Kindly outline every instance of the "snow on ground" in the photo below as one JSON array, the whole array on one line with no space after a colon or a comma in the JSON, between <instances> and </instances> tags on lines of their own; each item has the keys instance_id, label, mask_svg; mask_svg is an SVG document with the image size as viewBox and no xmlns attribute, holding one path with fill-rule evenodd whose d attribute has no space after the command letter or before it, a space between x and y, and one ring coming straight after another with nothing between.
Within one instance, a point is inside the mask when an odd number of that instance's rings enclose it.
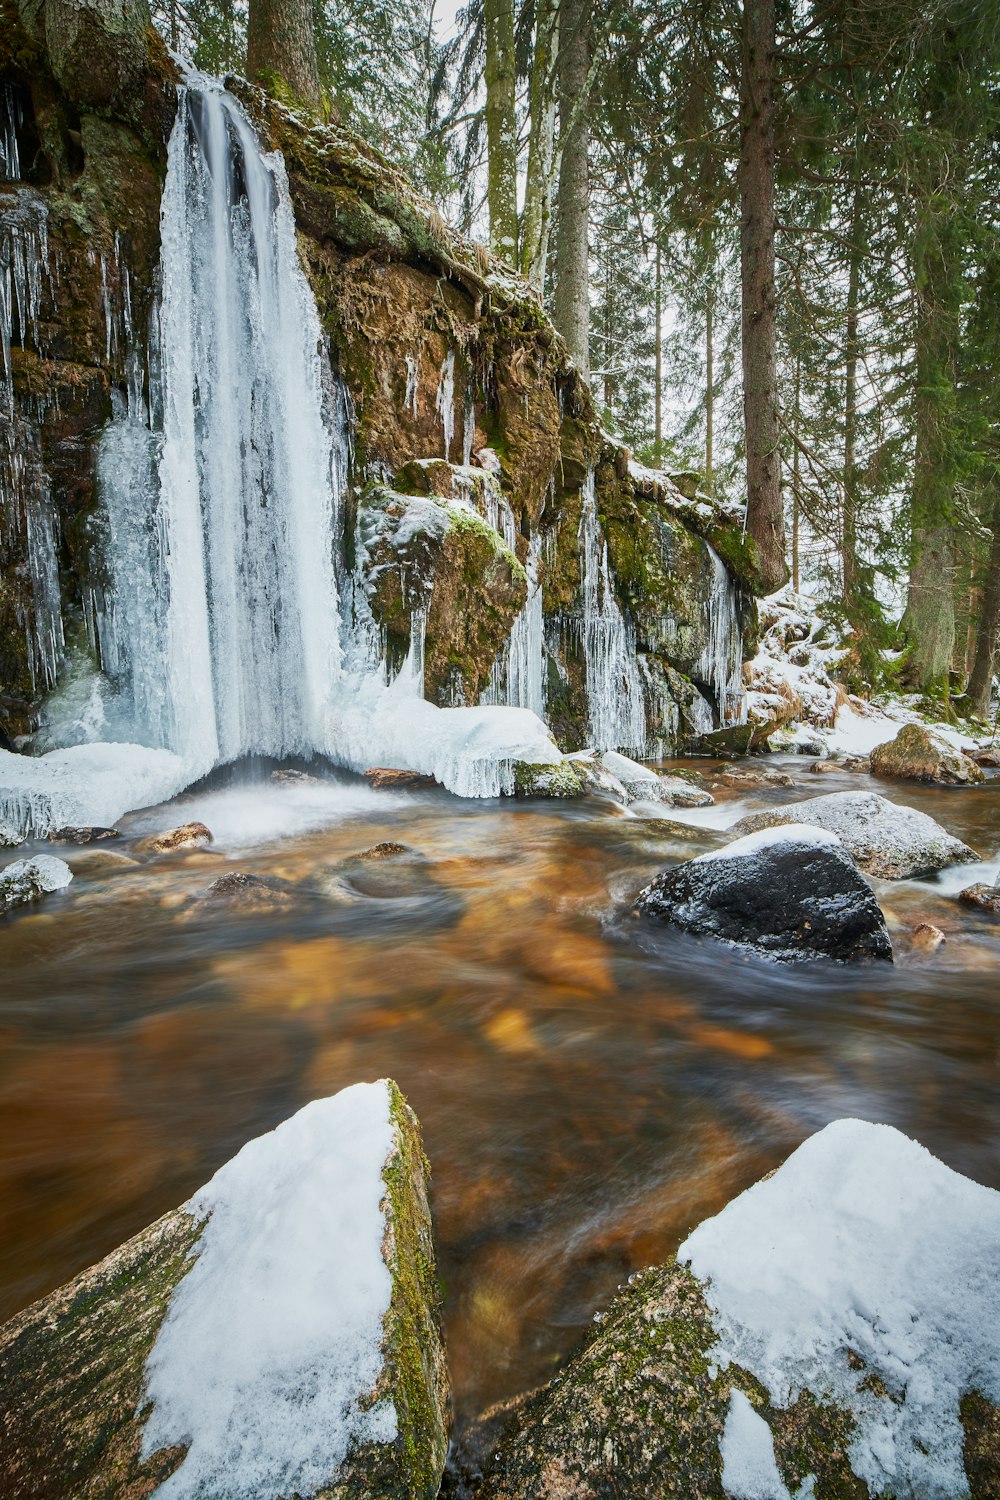
<instances>
[{"instance_id":1,"label":"snow on ground","mask_svg":"<svg viewBox=\"0 0 1000 1500\"><path fill-rule=\"evenodd\" d=\"M127 811L161 802L175 796L208 768L198 768L171 752L132 744L92 743L57 750L35 757L0 751L0 842L16 843L33 834L43 835L56 828L68 826L111 826Z\"/></svg>"},{"instance_id":2,"label":"snow on ground","mask_svg":"<svg viewBox=\"0 0 1000 1500\"><path fill-rule=\"evenodd\" d=\"M763 1417L758 1414L745 1394L735 1388L731 1393L726 1422L719 1446L723 1463L721 1480L724 1491L734 1500L791 1500L790 1493L781 1478L776 1461L771 1431Z\"/></svg>"},{"instance_id":3,"label":"snow on ground","mask_svg":"<svg viewBox=\"0 0 1000 1500\"><path fill-rule=\"evenodd\" d=\"M930 723L917 712L918 696L883 697L876 704L847 694L833 677L846 649L834 641L832 629L815 614L815 601L786 588L759 602L761 637L757 654L744 668L748 681L747 705L751 720L782 719L782 728L773 739L774 746L791 749L821 738L830 754L866 756L878 745L892 740L904 723L916 722L934 730L956 748L967 747L975 738L968 730L942 723Z\"/></svg>"},{"instance_id":4,"label":"snow on ground","mask_svg":"<svg viewBox=\"0 0 1000 1500\"><path fill-rule=\"evenodd\" d=\"M357 1084L332 1097L310 1103L273 1131L247 1144L185 1207L206 1222L193 1265L175 1289L146 1367L147 1397L154 1403L141 1440L143 1458L168 1445L190 1445L182 1464L156 1492L164 1500L186 1500L210 1494L218 1500L273 1500L293 1493L312 1494L330 1482L354 1442L393 1440L397 1429L395 1408L387 1400L362 1408L382 1369L382 1323L391 1299L391 1278L380 1250L385 1230L382 1169L394 1139L387 1085Z\"/></svg>"},{"instance_id":5,"label":"snow on ground","mask_svg":"<svg viewBox=\"0 0 1000 1500\"><path fill-rule=\"evenodd\" d=\"M1000 1194L957 1174L916 1143L889 1126L840 1119L806 1141L772 1177L756 1184L695 1230L677 1253L707 1285L719 1342L712 1358L741 1364L763 1382L776 1405L787 1406L805 1389L853 1411L858 1424L848 1453L854 1471L874 1492L932 1500L959 1500L967 1495L959 1401L973 1388L995 1403L1000 1402L1000 1320L997 1316L997 1290L1000 1285ZM851 1367L850 1352L864 1360L865 1371Z\"/></svg>"},{"instance_id":6,"label":"snow on ground","mask_svg":"<svg viewBox=\"0 0 1000 1500\"><path fill-rule=\"evenodd\" d=\"M843 849L842 841L836 833L818 826L794 823L787 823L771 828L764 828L746 835L721 848L710 851L697 857L693 862L700 863L726 858L743 856L752 857L767 848L787 843L803 846Z\"/></svg>"}]
</instances>

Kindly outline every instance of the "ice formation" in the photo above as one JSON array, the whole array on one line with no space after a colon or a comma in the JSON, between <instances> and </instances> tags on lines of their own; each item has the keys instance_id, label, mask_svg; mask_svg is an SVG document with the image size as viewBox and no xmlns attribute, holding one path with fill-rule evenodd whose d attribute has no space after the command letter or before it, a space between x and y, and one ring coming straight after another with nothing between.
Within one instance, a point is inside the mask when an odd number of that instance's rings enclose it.
<instances>
[{"instance_id":1,"label":"ice formation","mask_svg":"<svg viewBox=\"0 0 1000 1500\"><path fill-rule=\"evenodd\" d=\"M422 700L418 639L407 670L393 683L365 611L341 608L343 591L357 605L352 579L336 577L335 555L348 446L349 404L329 375L315 304L300 265L283 161L264 154L239 104L213 81L194 74L180 93L161 208L162 299L149 336L148 408L125 267L102 261L107 355L127 378L115 419L103 436L98 458L108 579L93 595L97 637L107 681L105 735L119 743L75 747L89 752L0 761L0 819L22 835L68 821L111 822L124 811L173 794L214 767L249 755L327 757L354 770L390 763L430 774L461 795L490 796L513 788L512 759L556 763L561 757L542 722L526 709L441 710ZM3 371L9 386L9 341L36 321L44 251L44 217L9 219L0 288ZM455 351L442 366L438 398L447 452L454 437ZM31 515L40 567L36 598L58 598L58 577L41 569L54 547ZM521 640L535 625L534 613L518 633L514 654L515 704L539 695L520 681L529 673ZM61 649L61 621L36 608L46 633L39 657L52 665ZM407 401L416 400L416 361L407 365ZM507 501L496 523L504 534L515 525Z\"/></svg>"},{"instance_id":2,"label":"ice formation","mask_svg":"<svg viewBox=\"0 0 1000 1500\"><path fill-rule=\"evenodd\" d=\"M1000 1321L997 1317L997 1288L1000 1283L1000 1194L957 1174L916 1143L889 1126L841 1119L809 1138L771 1178L756 1184L695 1230L677 1253L706 1284L718 1342L712 1356L722 1364L738 1363L761 1380L776 1405L787 1406L804 1390L850 1410L858 1422L848 1451L852 1468L873 1493L930 1500L960 1500L967 1495L959 1401L971 1389L1000 1404Z\"/></svg>"},{"instance_id":3,"label":"ice formation","mask_svg":"<svg viewBox=\"0 0 1000 1500\"><path fill-rule=\"evenodd\" d=\"M646 742L646 716L642 682L636 659L634 634L622 614L611 581L607 547L598 518L594 476L591 470L584 484L579 532L583 605L582 633L592 743L599 749L623 749L641 752Z\"/></svg>"},{"instance_id":4,"label":"ice formation","mask_svg":"<svg viewBox=\"0 0 1000 1500\"><path fill-rule=\"evenodd\" d=\"M724 564L713 548L706 543L712 574L711 586L704 597L704 646L694 676L709 686L714 696L720 726L741 723L745 717L742 683L742 636L737 613L735 584ZM714 726L709 722L708 731Z\"/></svg>"},{"instance_id":5,"label":"ice formation","mask_svg":"<svg viewBox=\"0 0 1000 1500\"><path fill-rule=\"evenodd\" d=\"M330 1483L354 1442L390 1442L397 1433L396 1413L390 1400L367 1403L382 1368L383 1320L390 1306L392 1282L381 1251L385 1229L383 1168L394 1141L388 1087L383 1083L354 1085L333 1097L310 1103L275 1130L249 1143L184 1207L204 1224L192 1265L173 1293L146 1367L146 1398L153 1403L141 1440L143 1457L175 1444L188 1447L183 1462L156 1492L163 1500L186 1500L210 1494L218 1500L244 1500L314 1493Z\"/></svg>"}]
</instances>

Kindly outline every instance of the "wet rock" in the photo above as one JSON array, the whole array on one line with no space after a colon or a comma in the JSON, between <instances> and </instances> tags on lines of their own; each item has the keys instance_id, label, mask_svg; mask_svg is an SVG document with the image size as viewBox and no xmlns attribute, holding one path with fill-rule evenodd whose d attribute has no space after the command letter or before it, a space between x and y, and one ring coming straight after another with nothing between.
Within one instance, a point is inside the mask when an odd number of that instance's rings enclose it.
<instances>
[{"instance_id":1,"label":"wet rock","mask_svg":"<svg viewBox=\"0 0 1000 1500\"><path fill-rule=\"evenodd\" d=\"M681 776L664 775L619 753L607 751L601 755L599 764L618 784L625 802L661 802L669 806L698 807L713 805L714 799L710 793Z\"/></svg>"},{"instance_id":2,"label":"wet rock","mask_svg":"<svg viewBox=\"0 0 1000 1500\"><path fill-rule=\"evenodd\" d=\"M789 786L794 784L794 778L786 773L769 771L753 771L738 769L721 772L718 779L722 785L737 789L744 788L748 789L756 786L773 785Z\"/></svg>"},{"instance_id":3,"label":"wet rock","mask_svg":"<svg viewBox=\"0 0 1000 1500\"><path fill-rule=\"evenodd\" d=\"M912 934L913 947L918 951L929 953L936 951L946 940L945 935L938 927L931 923L923 922L915 927Z\"/></svg>"},{"instance_id":4,"label":"wet rock","mask_svg":"<svg viewBox=\"0 0 1000 1500\"><path fill-rule=\"evenodd\" d=\"M356 854L353 858L362 861L376 861L413 854L413 850L402 844L390 841L384 841Z\"/></svg>"},{"instance_id":5,"label":"wet rock","mask_svg":"<svg viewBox=\"0 0 1000 1500\"><path fill-rule=\"evenodd\" d=\"M869 773L871 769L870 757L860 756L846 756L842 764L844 769L856 773Z\"/></svg>"},{"instance_id":6,"label":"wet rock","mask_svg":"<svg viewBox=\"0 0 1000 1500\"><path fill-rule=\"evenodd\" d=\"M96 827L66 827L51 831L47 836L49 842L71 843L77 845L87 845L120 837L120 832L116 828Z\"/></svg>"},{"instance_id":7,"label":"wet rock","mask_svg":"<svg viewBox=\"0 0 1000 1500\"><path fill-rule=\"evenodd\" d=\"M923 812L893 803L873 792L841 792L813 798L750 815L739 821L732 830L737 836L790 823L801 823L836 833L862 870L880 879L900 879L933 872L952 864L978 860L978 855Z\"/></svg>"},{"instance_id":8,"label":"wet rock","mask_svg":"<svg viewBox=\"0 0 1000 1500\"><path fill-rule=\"evenodd\" d=\"M767 726L762 727L748 724L718 730L696 737L689 746L689 753L727 758L739 758L766 747L770 732Z\"/></svg>"},{"instance_id":9,"label":"wet rock","mask_svg":"<svg viewBox=\"0 0 1000 1500\"><path fill-rule=\"evenodd\" d=\"M813 762L809 768L810 772L814 774L823 774L831 772L837 772L843 768L837 763L825 760L818 760Z\"/></svg>"},{"instance_id":10,"label":"wet rock","mask_svg":"<svg viewBox=\"0 0 1000 1500\"><path fill-rule=\"evenodd\" d=\"M140 839L133 847L135 852L142 855L175 852L205 848L214 841L211 832L203 823L194 822Z\"/></svg>"},{"instance_id":11,"label":"wet rock","mask_svg":"<svg viewBox=\"0 0 1000 1500\"><path fill-rule=\"evenodd\" d=\"M1000 886L983 883L976 883L962 890L957 898L964 904L993 914L1000 915Z\"/></svg>"},{"instance_id":12,"label":"wet rock","mask_svg":"<svg viewBox=\"0 0 1000 1500\"><path fill-rule=\"evenodd\" d=\"M196 900L194 909L199 915L214 910L224 910L230 913L256 915L286 909L296 904L298 893L293 885L276 877L264 877L244 872L231 872L212 883Z\"/></svg>"},{"instance_id":13,"label":"wet rock","mask_svg":"<svg viewBox=\"0 0 1000 1500\"><path fill-rule=\"evenodd\" d=\"M836 837L795 826L786 829L762 831L660 874L636 899L635 912L699 937L709 937L782 963L823 958L844 962L892 961L892 949L885 921L870 888Z\"/></svg>"},{"instance_id":14,"label":"wet rock","mask_svg":"<svg viewBox=\"0 0 1000 1500\"><path fill-rule=\"evenodd\" d=\"M517 796L526 797L563 798L573 798L581 796L584 790L584 783L574 763L566 760L556 764L532 764L520 761L514 765L515 792Z\"/></svg>"},{"instance_id":15,"label":"wet rock","mask_svg":"<svg viewBox=\"0 0 1000 1500\"><path fill-rule=\"evenodd\" d=\"M42 855L31 858L15 861L0 870L0 916L20 906L30 903L49 893L62 889L69 885L73 877L69 865L53 856Z\"/></svg>"},{"instance_id":16,"label":"wet rock","mask_svg":"<svg viewBox=\"0 0 1000 1500\"><path fill-rule=\"evenodd\" d=\"M320 778L301 770L290 768L281 768L271 771L270 780L280 784L319 784Z\"/></svg>"},{"instance_id":17,"label":"wet rock","mask_svg":"<svg viewBox=\"0 0 1000 1500\"><path fill-rule=\"evenodd\" d=\"M450 1396L441 1328L427 1177L418 1123L395 1084L384 1079L311 1104L270 1134L251 1143L199 1193L62 1289L38 1302L0 1329L0 1466L5 1494L139 1500L186 1464L178 1481L184 1493L249 1493L239 1475L246 1463L258 1477L252 1492L356 1500L409 1500L436 1495L446 1456ZM372 1322L354 1314L355 1301L373 1312Z\"/></svg>"},{"instance_id":18,"label":"wet rock","mask_svg":"<svg viewBox=\"0 0 1000 1500\"><path fill-rule=\"evenodd\" d=\"M422 789L435 787L439 784L433 777L408 770L380 767L364 771L365 778L374 789L394 789L399 790Z\"/></svg>"},{"instance_id":19,"label":"wet rock","mask_svg":"<svg viewBox=\"0 0 1000 1500\"><path fill-rule=\"evenodd\" d=\"M131 869L140 868L140 861L114 850L100 847L86 849L80 854L70 854L74 874L101 877Z\"/></svg>"},{"instance_id":20,"label":"wet rock","mask_svg":"<svg viewBox=\"0 0 1000 1500\"><path fill-rule=\"evenodd\" d=\"M981 767L992 769L1000 769L1000 750L994 749L989 749L976 752L973 757L978 765Z\"/></svg>"},{"instance_id":21,"label":"wet rock","mask_svg":"<svg viewBox=\"0 0 1000 1500\"><path fill-rule=\"evenodd\" d=\"M920 724L905 724L892 741L875 747L871 753L870 762L872 772L883 777L935 782L945 784L972 784L984 780L983 772L970 757L933 731Z\"/></svg>"}]
</instances>

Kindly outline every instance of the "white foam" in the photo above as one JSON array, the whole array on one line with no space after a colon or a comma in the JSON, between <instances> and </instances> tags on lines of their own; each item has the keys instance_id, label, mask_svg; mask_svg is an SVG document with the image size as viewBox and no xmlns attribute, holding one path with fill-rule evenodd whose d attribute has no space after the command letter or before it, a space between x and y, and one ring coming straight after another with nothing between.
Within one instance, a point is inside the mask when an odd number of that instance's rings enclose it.
<instances>
[{"instance_id":1,"label":"white foam","mask_svg":"<svg viewBox=\"0 0 1000 1500\"><path fill-rule=\"evenodd\" d=\"M852 1411L858 1424L848 1452L854 1472L876 1493L932 1500L960 1500L967 1495L959 1401L970 1389L1000 1403L1000 1194L962 1177L892 1127L853 1120L839 1120L807 1140L772 1177L751 1187L693 1233L677 1252L705 1282L719 1342L711 1357L723 1364L736 1361L763 1382L775 1404L787 1407L803 1389ZM865 1379L867 1373L878 1375L886 1394ZM864 1371L851 1366L850 1351L864 1360Z\"/></svg>"},{"instance_id":2,"label":"white foam","mask_svg":"<svg viewBox=\"0 0 1000 1500\"><path fill-rule=\"evenodd\" d=\"M174 1291L146 1367L146 1397L154 1403L141 1440L143 1457L174 1444L189 1448L181 1465L155 1493L164 1500L190 1500L210 1494L217 1500L272 1500L295 1493L309 1496L330 1483L354 1442L391 1442L397 1431L395 1408L385 1399L363 1410L382 1368L382 1323L391 1301L391 1277L381 1254L385 1229L383 1168L393 1140L388 1089L385 1082L357 1085L306 1106L272 1132L248 1143L185 1207L206 1222L192 1266Z\"/></svg>"}]
</instances>

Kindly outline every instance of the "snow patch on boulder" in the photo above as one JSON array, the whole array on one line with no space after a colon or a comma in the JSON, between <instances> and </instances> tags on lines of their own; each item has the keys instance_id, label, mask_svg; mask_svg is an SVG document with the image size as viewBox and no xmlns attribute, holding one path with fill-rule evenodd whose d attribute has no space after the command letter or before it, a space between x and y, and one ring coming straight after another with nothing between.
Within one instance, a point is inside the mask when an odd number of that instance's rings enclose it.
<instances>
[{"instance_id":1,"label":"snow patch on boulder","mask_svg":"<svg viewBox=\"0 0 1000 1500\"><path fill-rule=\"evenodd\" d=\"M0 870L0 914L32 901L44 894L67 888L73 877L70 867L62 860L53 856L41 855L33 858L15 861Z\"/></svg>"},{"instance_id":2,"label":"snow patch on boulder","mask_svg":"<svg viewBox=\"0 0 1000 1500\"><path fill-rule=\"evenodd\" d=\"M722 847L697 856L693 863L700 863L738 856L751 857L766 849L783 844L801 845L808 848L827 847L843 848L842 841L836 833L809 824L790 823L771 828L765 828L737 839Z\"/></svg>"},{"instance_id":3,"label":"snow patch on boulder","mask_svg":"<svg viewBox=\"0 0 1000 1500\"><path fill-rule=\"evenodd\" d=\"M724 1430L720 1442L720 1452L723 1462L721 1481L726 1494L733 1500L791 1500L790 1494L780 1475L775 1456L772 1434L765 1420L756 1410L743 1392L734 1388L731 1393Z\"/></svg>"},{"instance_id":4,"label":"snow patch on boulder","mask_svg":"<svg viewBox=\"0 0 1000 1500\"><path fill-rule=\"evenodd\" d=\"M951 1500L967 1496L959 1402L974 1390L996 1405L1000 1400L1000 1320L996 1317L1000 1276L1000 1194L957 1174L919 1145L889 1126L841 1119L807 1140L772 1177L756 1184L695 1230L677 1254L705 1284L719 1341L712 1357L744 1366L764 1384L776 1406L787 1407L804 1390L851 1410L858 1424L848 1453L854 1471L874 1493Z\"/></svg>"}]
</instances>

